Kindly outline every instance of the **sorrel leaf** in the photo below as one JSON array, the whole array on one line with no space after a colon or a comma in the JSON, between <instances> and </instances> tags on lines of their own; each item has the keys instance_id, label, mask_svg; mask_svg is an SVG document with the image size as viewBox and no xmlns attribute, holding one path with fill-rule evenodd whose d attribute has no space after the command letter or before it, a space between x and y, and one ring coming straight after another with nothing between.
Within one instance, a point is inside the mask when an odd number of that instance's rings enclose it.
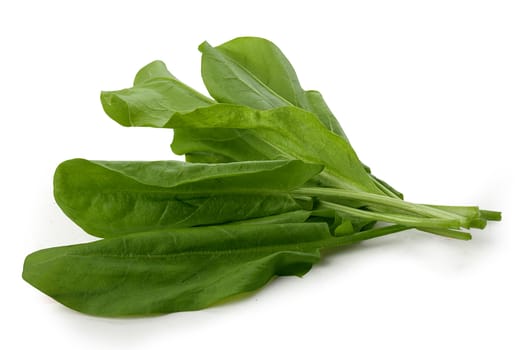
<instances>
[{"instance_id":1,"label":"sorrel leaf","mask_svg":"<svg viewBox=\"0 0 531 350\"><path fill-rule=\"evenodd\" d=\"M82 159L64 161L57 169L54 178L54 193L57 202L67 216L89 233L101 237L112 237L130 233L228 222L272 215L300 209L300 205L290 196L289 191L305 183L322 169L321 165L303 163L297 160L287 160L229 163L220 165L194 164L175 161L143 162L124 162L90 161Z\"/></svg>"}]
</instances>

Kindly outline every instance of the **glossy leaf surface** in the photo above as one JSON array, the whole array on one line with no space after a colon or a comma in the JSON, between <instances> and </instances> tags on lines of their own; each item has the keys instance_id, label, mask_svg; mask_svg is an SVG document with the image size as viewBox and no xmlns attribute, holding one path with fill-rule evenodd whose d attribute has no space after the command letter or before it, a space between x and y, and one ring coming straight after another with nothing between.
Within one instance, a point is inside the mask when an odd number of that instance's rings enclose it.
<instances>
[{"instance_id":1,"label":"glossy leaf surface","mask_svg":"<svg viewBox=\"0 0 531 350\"><path fill-rule=\"evenodd\" d=\"M286 57L276 45L268 40L256 37L239 37L214 48L205 41L199 48L202 53L202 74L203 80L210 94L219 102L244 105L256 109L269 109L287 106L296 106L313 113L323 124L326 128L347 139L339 123L326 104L321 94L316 91L306 91L301 87L299 80L293 67Z\"/></svg>"},{"instance_id":2,"label":"glossy leaf surface","mask_svg":"<svg viewBox=\"0 0 531 350\"><path fill-rule=\"evenodd\" d=\"M115 120L123 125L128 125L127 119L144 120L149 123L155 118L160 118L165 119L169 117L176 111L191 111L196 108L211 105L215 102L176 79L166 68L165 64L160 61L154 61L141 69L137 74L135 78L135 82L132 88L109 92L102 92L100 96L103 108L107 114L116 116Z\"/></svg>"},{"instance_id":3,"label":"glossy leaf surface","mask_svg":"<svg viewBox=\"0 0 531 350\"><path fill-rule=\"evenodd\" d=\"M56 200L67 216L91 234L102 237L110 237L136 232L221 223L278 214L302 208L287 192L301 185L320 172L322 166L294 160L231 163L216 165L186 163L175 161L141 162L115 162L74 159L60 164L54 176L54 192Z\"/></svg>"},{"instance_id":4,"label":"glossy leaf surface","mask_svg":"<svg viewBox=\"0 0 531 350\"><path fill-rule=\"evenodd\" d=\"M277 157L301 160L312 163L320 163L324 165L325 169L320 177L323 183L329 185L355 189L375 193L381 193L369 176L350 145L346 140L328 130L310 113L295 107L286 107L262 111L253 109L243 106L220 104L216 104L209 107L200 108L188 113L177 112L168 118L153 118L149 120L142 118L135 118L134 114L120 121L126 125L159 127L177 129L204 129L213 130L236 129L246 131L252 131L253 138L246 140L252 144L268 144L268 149L257 146L264 153L274 150ZM185 153L202 152L206 150L188 148ZM173 151L180 152L178 141ZM109 114L113 118L120 118L120 114Z\"/></svg>"},{"instance_id":5,"label":"glossy leaf surface","mask_svg":"<svg viewBox=\"0 0 531 350\"><path fill-rule=\"evenodd\" d=\"M291 216L291 223L281 223L209 226L180 229L162 232L141 233L115 238L109 238L91 243L45 249L29 254L24 263L23 277L27 282L68 307L89 314L101 316L122 316L149 315L201 309L235 295L256 290L264 285L274 276L303 275L319 260L321 249L347 245L405 230L405 227L396 225L373 229L341 237L332 237L325 223L296 223L296 216L300 220L307 220L299 213Z\"/></svg>"},{"instance_id":6,"label":"glossy leaf surface","mask_svg":"<svg viewBox=\"0 0 531 350\"><path fill-rule=\"evenodd\" d=\"M265 284L275 275L304 275L320 257L318 248L331 237L325 224L293 223L289 224L213 226L181 229L167 232L133 234L123 237L106 239L86 244L46 249L33 253L26 258L23 275L25 280L42 291L70 308L92 315L109 316L151 315L171 312L201 309L234 295L255 290Z\"/></svg>"},{"instance_id":7,"label":"glossy leaf surface","mask_svg":"<svg viewBox=\"0 0 531 350\"><path fill-rule=\"evenodd\" d=\"M272 110L260 111L241 106L219 104L206 108L201 108L187 114L174 114L163 127L191 129L206 129L221 128L251 130L254 138L247 138L247 142L263 152L266 157L270 158L275 156L303 160L309 162L324 164L325 168L320 179L326 185L350 188L376 193L381 193L367 173L348 142L329 131L310 113L294 107L285 107ZM182 145L178 140L173 140L172 149L178 153L183 150ZM268 144L271 148L260 147L262 143ZM193 151L190 147L185 153Z\"/></svg>"}]
</instances>

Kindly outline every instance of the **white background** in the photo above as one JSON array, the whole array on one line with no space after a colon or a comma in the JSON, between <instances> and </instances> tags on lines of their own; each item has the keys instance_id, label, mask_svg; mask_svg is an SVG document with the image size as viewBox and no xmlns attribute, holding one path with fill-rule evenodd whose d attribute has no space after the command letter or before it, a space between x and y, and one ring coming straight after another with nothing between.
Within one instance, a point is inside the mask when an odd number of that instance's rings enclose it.
<instances>
[{"instance_id":1,"label":"white background","mask_svg":"<svg viewBox=\"0 0 531 350\"><path fill-rule=\"evenodd\" d=\"M0 77L2 220L1 289L2 349L91 349L208 348L255 349L286 348L429 349L531 349L531 289L529 285L531 261L529 166L531 99L531 10L529 1L224 1L107 1L102 3L65 1L4 1L0 6ZM455 241L413 232L402 233L329 254L303 278L280 278L243 300L200 311L143 319L110 319L91 317L68 310L24 282L20 277L24 256L37 249L92 240L61 213L52 196L52 175L57 164L67 158L156 160L174 158L169 148L172 132L165 130L123 128L104 115L99 102L99 91L129 87L137 70L154 59L163 59L179 79L204 92L200 78L200 55L196 48L204 39L215 45L242 35L263 36L275 42L294 64L304 88L320 90L344 127L361 159L372 167L374 172L404 192L410 201L450 204L475 204L503 211L504 221L490 225L487 230L475 232L472 242Z\"/></svg>"}]
</instances>

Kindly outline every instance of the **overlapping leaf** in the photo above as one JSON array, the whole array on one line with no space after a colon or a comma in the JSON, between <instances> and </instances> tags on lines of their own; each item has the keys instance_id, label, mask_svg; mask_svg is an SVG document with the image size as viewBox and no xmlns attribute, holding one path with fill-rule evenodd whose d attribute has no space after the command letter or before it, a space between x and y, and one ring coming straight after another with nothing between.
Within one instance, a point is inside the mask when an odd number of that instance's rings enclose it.
<instances>
[{"instance_id":1,"label":"overlapping leaf","mask_svg":"<svg viewBox=\"0 0 531 350\"><path fill-rule=\"evenodd\" d=\"M215 224L277 214L302 208L290 195L289 191L303 184L322 170L320 165L303 163L297 160L228 163L216 166L205 164L193 164L175 161L143 162L115 162L74 159L62 163L57 169L54 179L54 192L57 203L70 218L89 233L102 237L111 237L136 232L162 230L170 228Z\"/></svg>"},{"instance_id":2,"label":"overlapping leaf","mask_svg":"<svg viewBox=\"0 0 531 350\"><path fill-rule=\"evenodd\" d=\"M199 48L202 53L202 73L203 81L209 92L217 101L227 103L243 105L257 109L270 109L287 106L296 106L315 114L325 127L331 131L347 139L339 123L326 104L321 94L317 91L305 91L301 86L298 78L292 65L278 47L270 41L262 38L254 37L239 37L214 48L205 41Z\"/></svg>"},{"instance_id":3,"label":"overlapping leaf","mask_svg":"<svg viewBox=\"0 0 531 350\"><path fill-rule=\"evenodd\" d=\"M89 314L103 316L120 316L149 315L201 309L234 295L255 290L261 287L276 275L304 275L320 257L319 249L353 243L357 241L403 230L403 227L394 226L336 239L330 235L327 224L322 223L262 224L212 226L181 229L155 233L141 233L84 244L46 249L32 253L26 258L23 275L26 281L70 308Z\"/></svg>"},{"instance_id":4,"label":"overlapping leaf","mask_svg":"<svg viewBox=\"0 0 531 350\"><path fill-rule=\"evenodd\" d=\"M319 92L303 90L292 66L277 46L265 39L244 37L213 47L206 42L201 45L203 80L214 101L177 80L160 60L150 63L138 72L132 88L101 93L101 101L107 114L122 125L174 129L173 151L198 164L174 161L142 162L91 161L80 159L67 160L58 167L54 179L54 193L58 204L69 217L89 233L106 238L92 243L46 249L31 254L25 259L23 279L70 308L89 314L104 316L149 315L205 308L234 295L256 290L277 275L304 275L319 258L321 249L346 245L411 228L451 238L470 240L469 228L484 228L488 220L501 220L501 213L469 206L422 205L403 201L401 194L376 177L361 163L340 126ZM376 220L395 225L375 227Z\"/></svg>"}]
</instances>

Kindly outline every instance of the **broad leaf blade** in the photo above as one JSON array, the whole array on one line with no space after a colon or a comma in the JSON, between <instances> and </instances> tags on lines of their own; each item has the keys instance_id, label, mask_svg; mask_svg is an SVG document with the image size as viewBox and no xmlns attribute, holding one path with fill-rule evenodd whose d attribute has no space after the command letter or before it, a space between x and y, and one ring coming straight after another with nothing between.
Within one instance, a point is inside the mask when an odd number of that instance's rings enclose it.
<instances>
[{"instance_id":1,"label":"broad leaf blade","mask_svg":"<svg viewBox=\"0 0 531 350\"><path fill-rule=\"evenodd\" d=\"M156 123L157 120L165 120L176 111L186 112L191 111L197 108L211 105L215 102L186 85L181 82L171 75L164 64L158 60L149 64L140 70L135 79L135 85L131 88L115 91L105 91L100 94L101 102L105 112L121 125L131 125L131 118L139 119L149 123Z\"/></svg>"},{"instance_id":2,"label":"broad leaf blade","mask_svg":"<svg viewBox=\"0 0 531 350\"><path fill-rule=\"evenodd\" d=\"M278 214L299 209L300 205L290 196L289 191L301 185L317 174L323 167L319 165L287 160L231 163L218 165L192 164L174 161L148 162L111 162L74 159L60 164L54 176L54 194L57 202L67 216L89 233L102 237L111 237L137 232L162 230L170 228L214 224Z\"/></svg>"},{"instance_id":3,"label":"broad leaf blade","mask_svg":"<svg viewBox=\"0 0 531 350\"><path fill-rule=\"evenodd\" d=\"M277 149L255 135L253 130L247 129L221 128L175 128L171 147L173 152L180 155L194 153L202 153L215 154L218 159L225 161L247 161L258 160L277 159L281 157Z\"/></svg>"},{"instance_id":4,"label":"broad leaf blade","mask_svg":"<svg viewBox=\"0 0 531 350\"><path fill-rule=\"evenodd\" d=\"M254 37L239 37L214 48L205 42L198 47L202 53L202 72L203 80L210 94L220 102L240 104L259 109L266 109L290 105L299 106L303 108L307 105L305 94L301 87L293 67L277 46L265 39Z\"/></svg>"},{"instance_id":5,"label":"broad leaf blade","mask_svg":"<svg viewBox=\"0 0 531 350\"><path fill-rule=\"evenodd\" d=\"M110 316L152 315L180 311L201 309L234 295L255 290L263 286L275 275L304 275L320 257L318 248L331 237L325 224L291 224L211 226L207 227L182 229L169 232L143 233L85 244L41 250L29 255L24 264L23 278L37 288L70 308L93 315Z\"/></svg>"},{"instance_id":6,"label":"broad leaf blade","mask_svg":"<svg viewBox=\"0 0 531 350\"><path fill-rule=\"evenodd\" d=\"M294 68L286 57L276 45L268 40L256 37L240 37L213 48L206 42L199 47L202 54L202 75L205 85L213 97L220 102L239 104L258 109L268 109L286 106L296 106L315 114L322 123L331 131L347 139L339 123L326 104L321 94L316 91L305 91L300 84Z\"/></svg>"},{"instance_id":7,"label":"broad leaf blade","mask_svg":"<svg viewBox=\"0 0 531 350\"><path fill-rule=\"evenodd\" d=\"M226 83L236 87L227 89L226 93L235 98L244 98L240 102L261 109L277 106L287 106L296 105L301 108L305 108L329 130L347 140L339 124L318 92L302 90L292 67L277 47L269 41L258 38L239 38L213 49L206 42L200 47L204 52L204 59L210 63L205 65L205 69L219 70L221 75L226 74L229 82L213 79L222 85ZM167 121L173 113L187 114L210 105L215 102L176 80L161 61L155 61L142 69L137 75L134 88L111 92L103 92L101 98L103 106L108 115L122 125L141 125L155 127L165 127ZM286 156L273 144L256 135L253 130L227 127L208 130L204 127L200 129L179 127L175 132L172 148L175 153L182 154L195 153L188 158L192 161L219 162L265 159L277 159ZM370 178L372 184L368 185L374 191L392 196L400 196L393 188L375 178ZM255 52L271 55L271 68L269 69L263 57ZM357 166L353 171L355 177L361 174ZM330 181L325 181L324 185L330 185Z\"/></svg>"},{"instance_id":8,"label":"broad leaf blade","mask_svg":"<svg viewBox=\"0 0 531 350\"><path fill-rule=\"evenodd\" d=\"M229 56L205 42L198 47L202 53L202 76L209 93L213 97L219 102L239 104L250 106L257 109L271 109L291 104L279 95L266 84L261 81L245 68Z\"/></svg>"},{"instance_id":9,"label":"broad leaf blade","mask_svg":"<svg viewBox=\"0 0 531 350\"><path fill-rule=\"evenodd\" d=\"M323 183L330 186L338 186L375 193L381 193L367 173L354 151L347 141L329 131L310 113L294 107L286 107L263 111L254 110L243 106L217 104L209 107L199 108L189 113L176 113L165 121L159 119L155 125L142 119L130 118L131 125L142 126L156 126L177 129L229 129L250 130L258 142L267 144L268 148L262 148L266 153L273 149L277 156L292 159L298 159L311 163L320 163L324 165L325 169L320 177ZM215 151L202 149L202 144L198 144L198 149L187 149L186 153Z\"/></svg>"}]
</instances>

